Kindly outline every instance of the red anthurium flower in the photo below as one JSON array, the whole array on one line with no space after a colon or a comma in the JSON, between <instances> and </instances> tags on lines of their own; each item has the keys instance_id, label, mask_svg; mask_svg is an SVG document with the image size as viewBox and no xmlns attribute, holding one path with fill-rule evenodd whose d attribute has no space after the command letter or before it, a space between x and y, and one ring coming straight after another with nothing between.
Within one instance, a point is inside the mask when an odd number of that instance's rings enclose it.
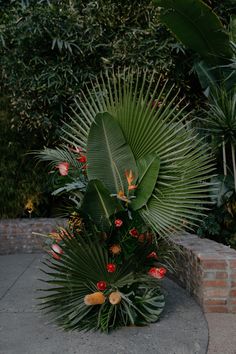
<instances>
[{"instance_id":1,"label":"red anthurium flower","mask_svg":"<svg viewBox=\"0 0 236 354\"><path fill-rule=\"evenodd\" d=\"M59 172L61 176L65 176L68 175L69 165L69 163L67 162L62 162L60 163L55 167L59 169Z\"/></svg>"},{"instance_id":2,"label":"red anthurium flower","mask_svg":"<svg viewBox=\"0 0 236 354\"><path fill-rule=\"evenodd\" d=\"M130 235L134 237L138 237L139 234L136 228L132 228L129 232Z\"/></svg>"},{"instance_id":3,"label":"red anthurium flower","mask_svg":"<svg viewBox=\"0 0 236 354\"><path fill-rule=\"evenodd\" d=\"M87 157L86 156L81 154L81 155L77 160L82 163L86 163L87 161Z\"/></svg>"},{"instance_id":4,"label":"red anthurium flower","mask_svg":"<svg viewBox=\"0 0 236 354\"><path fill-rule=\"evenodd\" d=\"M116 270L116 264L112 263L109 263L109 265L108 263L106 267L108 272L111 273L115 272Z\"/></svg>"},{"instance_id":5,"label":"red anthurium flower","mask_svg":"<svg viewBox=\"0 0 236 354\"><path fill-rule=\"evenodd\" d=\"M57 244L52 244L51 249L52 247L52 249L51 253L54 259L59 260L61 259L61 255L63 254L63 251L61 247Z\"/></svg>"},{"instance_id":6,"label":"red anthurium flower","mask_svg":"<svg viewBox=\"0 0 236 354\"><path fill-rule=\"evenodd\" d=\"M116 219L114 222L116 227L118 228L122 226L123 222L121 219Z\"/></svg>"},{"instance_id":7,"label":"red anthurium flower","mask_svg":"<svg viewBox=\"0 0 236 354\"><path fill-rule=\"evenodd\" d=\"M155 251L151 252L147 257L148 259L151 258L157 259L157 255Z\"/></svg>"},{"instance_id":8,"label":"red anthurium flower","mask_svg":"<svg viewBox=\"0 0 236 354\"><path fill-rule=\"evenodd\" d=\"M165 275L167 271L165 268L159 268L153 267L149 269L148 274L153 277L158 279L162 279Z\"/></svg>"},{"instance_id":9,"label":"red anthurium flower","mask_svg":"<svg viewBox=\"0 0 236 354\"><path fill-rule=\"evenodd\" d=\"M107 288L107 283L104 281L99 281L97 284L97 286L98 290L103 291Z\"/></svg>"}]
</instances>

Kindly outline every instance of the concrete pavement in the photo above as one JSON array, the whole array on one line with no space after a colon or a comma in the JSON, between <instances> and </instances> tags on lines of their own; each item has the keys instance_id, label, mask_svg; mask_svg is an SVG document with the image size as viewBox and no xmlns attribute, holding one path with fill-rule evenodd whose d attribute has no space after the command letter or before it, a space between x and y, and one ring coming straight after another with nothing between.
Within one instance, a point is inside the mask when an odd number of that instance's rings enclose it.
<instances>
[{"instance_id":1,"label":"concrete pavement","mask_svg":"<svg viewBox=\"0 0 236 354\"><path fill-rule=\"evenodd\" d=\"M130 327L115 331L108 335L99 333L65 332L48 323L46 316L37 309L37 290L41 285L38 280L41 275L39 269L40 262L43 256L38 254L15 254L17 255L0 256L0 354L123 354L206 354L208 346L208 328L206 320L200 308L187 292L171 281L166 279L163 283L166 293L166 308L160 322L147 327ZM218 352L212 351L212 353L225 354L236 354L236 352Z\"/></svg>"}]
</instances>

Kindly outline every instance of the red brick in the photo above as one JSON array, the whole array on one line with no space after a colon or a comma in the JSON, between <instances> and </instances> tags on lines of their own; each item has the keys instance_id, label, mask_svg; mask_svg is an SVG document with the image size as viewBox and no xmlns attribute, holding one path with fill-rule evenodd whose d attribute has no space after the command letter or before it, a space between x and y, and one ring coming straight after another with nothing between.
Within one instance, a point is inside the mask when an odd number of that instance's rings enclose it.
<instances>
[{"instance_id":1,"label":"red brick","mask_svg":"<svg viewBox=\"0 0 236 354\"><path fill-rule=\"evenodd\" d=\"M201 263L204 268L207 269L224 269L228 266L227 265L226 261L210 260L203 260Z\"/></svg>"},{"instance_id":2,"label":"red brick","mask_svg":"<svg viewBox=\"0 0 236 354\"><path fill-rule=\"evenodd\" d=\"M231 281L231 286L232 288L236 287L236 279L235 281Z\"/></svg>"},{"instance_id":3,"label":"red brick","mask_svg":"<svg viewBox=\"0 0 236 354\"><path fill-rule=\"evenodd\" d=\"M202 290L204 291L204 292L205 297L212 298L219 298L217 297L223 298L227 298L229 293L228 289L223 288L219 289L220 288L216 288L208 289L210 288Z\"/></svg>"},{"instance_id":4,"label":"red brick","mask_svg":"<svg viewBox=\"0 0 236 354\"><path fill-rule=\"evenodd\" d=\"M207 299L209 300L204 300L204 305L226 305L227 301L225 298L225 300L221 299Z\"/></svg>"},{"instance_id":5,"label":"red brick","mask_svg":"<svg viewBox=\"0 0 236 354\"><path fill-rule=\"evenodd\" d=\"M204 306L204 311L208 313L228 313L229 311L227 306L221 305L222 306L218 305L220 306Z\"/></svg>"},{"instance_id":6,"label":"red brick","mask_svg":"<svg viewBox=\"0 0 236 354\"><path fill-rule=\"evenodd\" d=\"M236 290L231 290L229 296L232 297L236 297Z\"/></svg>"},{"instance_id":7,"label":"red brick","mask_svg":"<svg viewBox=\"0 0 236 354\"><path fill-rule=\"evenodd\" d=\"M221 280L204 280L203 282L203 286L206 287L227 287L228 285L227 281Z\"/></svg>"},{"instance_id":8,"label":"red brick","mask_svg":"<svg viewBox=\"0 0 236 354\"><path fill-rule=\"evenodd\" d=\"M228 278L228 274L229 273L225 272L221 271L223 272L216 272L216 279L224 279Z\"/></svg>"},{"instance_id":9,"label":"red brick","mask_svg":"<svg viewBox=\"0 0 236 354\"><path fill-rule=\"evenodd\" d=\"M236 300L234 300L230 299L229 302L230 300L230 304L236 305Z\"/></svg>"},{"instance_id":10,"label":"red brick","mask_svg":"<svg viewBox=\"0 0 236 354\"><path fill-rule=\"evenodd\" d=\"M236 259L234 260L230 260L230 264L231 268L236 268Z\"/></svg>"}]
</instances>

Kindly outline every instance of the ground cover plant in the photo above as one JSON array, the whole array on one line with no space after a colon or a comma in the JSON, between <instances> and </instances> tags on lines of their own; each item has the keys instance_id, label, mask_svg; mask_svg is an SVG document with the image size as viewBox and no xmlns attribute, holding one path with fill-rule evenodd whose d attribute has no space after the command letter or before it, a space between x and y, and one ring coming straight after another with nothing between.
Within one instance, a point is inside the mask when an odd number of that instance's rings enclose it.
<instances>
[{"instance_id":1,"label":"ground cover plant","mask_svg":"<svg viewBox=\"0 0 236 354\"><path fill-rule=\"evenodd\" d=\"M115 328L132 324L139 325L148 324L157 321L164 306L164 300L158 280L164 277L170 256L160 240L185 227L190 229L202 215L207 198L214 166L206 147L198 138L195 132L186 122L186 112L176 101L178 94L169 88L161 76L154 72L150 79L144 71L134 72L128 68L115 73L103 75L91 84L92 88L81 92L77 99L78 110L64 126L62 132L62 145L55 149L46 148L39 153L39 158L49 163L56 189L54 193L65 193L74 205L68 228L59 230L50 234L50 257L46 263L49 270L43 270L49 278L43 280L52 286L43 290L50 293L42 297L43 308L47 309L61 326L66 329L94 329L108 332ZM144 85L148 79L148 88Z\"/></svg>"}]
</instances>

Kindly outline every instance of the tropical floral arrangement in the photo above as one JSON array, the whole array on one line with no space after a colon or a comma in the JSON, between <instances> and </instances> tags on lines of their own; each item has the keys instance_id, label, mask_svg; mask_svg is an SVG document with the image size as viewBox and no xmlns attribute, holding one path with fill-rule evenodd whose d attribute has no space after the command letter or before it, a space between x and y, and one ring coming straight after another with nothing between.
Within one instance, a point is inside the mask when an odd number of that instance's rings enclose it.
<instances>
[{"instance_id":1,"label":"tropical floral arrangement","mask_svg":"<svg viewBox=\"0 0 236 354\"><path fill-rule=\"evenodd\" d=\"M177 99L178 95L155 73L147 79L145 73L134 73L130 68L116 74L106 75L91 83L91 87L79 95L76 100L76 107L70 124L66 123L62 130L63 145L55 149L46 148L38 154L40 158L50 162L51 174L55 189L53 194L66 194L73 205L67 227L59 229L49 235L50 245L49 251L50 257L45 263L48 269L43 271L47 274L46 282L51 286L44 289L47 294L43 296L43 307L51 313L59 325L66 329L88 330L93 329L107 332L115 328L130 325L143 325L156 322L159 318L164 306L164 298L160 286L160 280L165 276L171 256L161 240L184 227L189 228L201 218L208 193L210 177L214 168L206 146L197 138L196 134L187 123L185 109Z\"/></svg>"}]
</instances>

